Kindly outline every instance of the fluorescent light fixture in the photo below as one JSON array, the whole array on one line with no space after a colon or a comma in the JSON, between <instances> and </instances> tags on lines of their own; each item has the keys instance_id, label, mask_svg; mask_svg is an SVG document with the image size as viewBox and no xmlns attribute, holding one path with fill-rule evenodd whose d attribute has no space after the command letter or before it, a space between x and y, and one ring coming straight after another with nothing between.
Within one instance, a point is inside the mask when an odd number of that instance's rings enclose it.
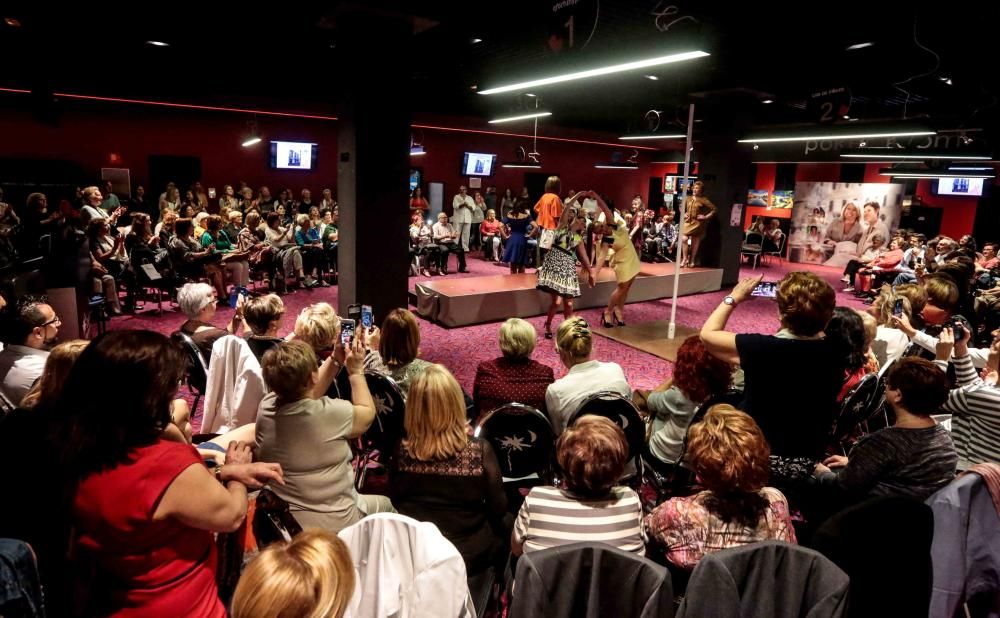
<instances>
[{"instance_id":1,"label":"fluorescent light fixture","mask_svg":"<svg viewBox=\"0 0 1000 618\"><path fill-rule=\"evenodd\" d=\"M484 40L482 39L477 37L470 40L471 44L477 44L482 42Z\"/></svg>"},{"instance_id":2,"label":"fluorescent light fixture","mask_svg":"<svg viewBox=\"0 0 1000 618\"><path fill-rule=\"evenodd\" d=\"M632 135L620 136L618 139L626 141L633 140L644 140L667 139L673 139L686 138L686 134L642 134L640 135Z\"/></svg>"},{"instance_id":3,"label":"fluorescent light fixture","mask_svg":"<svg viewBox=\"0 0 1000 618\"><path fill-rule=\"evenodd\" d=\"M658 76L654 75L645 75L646 78L653 81L657 81L659 79Z\"/></svg>"},{"instance_id":4,"label":"fluorescent light fixture","mask_svg":"<svg viewBox=\"0 0 1000 618\"><path fill-rule=\"evenodd\" d=\"M891 176L897 178L913 179L940 178L978 178L983 179L994 178L996 175L978 174L963 174L941 173L930 172L926 173L895 173L881 172L880 175L887 176Z\"/></svg>"},{"instance_id":5,"label":"fluorescent light fixture","mask_svg":"<svg viewBox=\"0 0 1000 618\"><path fill-rule=\"evenodd\" d=\"M149 40L145 42L147 43L146 44L156 47L165 47L169 46L169 43L163 41L155 40Z\"/></svg>"},{"instance_id":6,"label":"fluorescent light fixture","mask_svg":"<svg viewBox=\"0 0 1000 618\"><path fill-rule=\"evenodd\" d=\"M248 139L242 143L242 147L248 147L259 143L263 140L259 137L255 136Z\"/></svg>"},{"instance_id":7,"label":"fluorescent light fixture","mask_svg":"<svg viewBox=\"0 0 1000 618\"><path fill-rule=\"evenodd\" d=\"M852 44L846 48L846 51L853 51L862 49L873 46L875 44L872 42L862 42L860 43Z\"/></svg>"},{"instance_id":8,"label":"fluorescent light fixture","mask_svg":"<svg viewBox=\"0 0 1000 618\"><path fill-rule=\"evenodd\" d=\"M990 160L991 156L977 155L955 155L933 154L895 154L863 153L851 153L845 154L841 153L840 157L851 158L882 159L928 160L942 159L947 160Z\"/></svg>"},{"instance_id":9,"label":"fluorescent light fixture","mask_svg":"<svg viewBox=\"0 0 1000 618\"><path fill-rule=\"evenodd\" d=\"M800 136L776 137L763 137L740 139L738 143L761 143L794 142L821 140L864 139L870 138L935 135L935 131L907 131L905 132L865 133L835 135L837 134L831 134Z\"/></svg>"},{"instance_id":10,"label":"fluorescent light fixture","mask_svg":"<svg viewBox=\"0 0 1000 618\"><path fill-rule=\"evenodd\" d=\"M595 164L594 167L600 169L608 169L631 170L637 170L639 165L629 164L622 164L618 165L612 164Z\"/></svg>"},{"instance_id":11,"label":"fluorescent light fixture","mask_svg":"<svg viewBox=\"0 0 1000 618\"><path fill-rule=\"evenodd\" d=\"M949 169L951 171L990 171L994 169L994 168L986 166L979 167L971 166L973 167L968 167L950 166Z\"/></svg>"},{"instance_id":12,"label":"fluorescent light fixture","mask_svg":"<svg viewBox=\"0 0 1000 618\"><path fill-rule=\"evenodd\" d=\"M522 168L539 169L542 167L541 164L521 163L507 163L500 166L506 168Z\"/></svg>"},{"instance_id":13,"label":"fluorescent light fixture","mask_svg":"<svg viewBox=\"0 0 1000 618\"><path fill-rule=\"evenodd\" d=\"M596 68L506 85L479 91L480 95L490 95L559 83L600 76L684 61L709 56L705 51L697 51L685 52Z\"/></svg>"},{"instance_id":14,"label":"fluorescent light fixture","mask_svg":"<svg viewBox=\"0 0 1000 618\"><path fill-rule=\"evenodd\" d=\"M504 117L491 120L488 121L489 124L496 124L543 117L552 116L551 112L546 111L544 112L539 112L509 117Z\"/></svg>"},{"instance_id":15,"label":"fluorescent light fixture","mask_svg":"<svg viewBox=\"0 0 1000 618\"><path fill-rule=\"evenodd\" d=\"M533 98L537 96L533 93L525 93L525 96Z\"/></svg>"},{"instance_id":16,"label":"fluorescent light fixture","mask_svg":"<svg viewBox=\"0 0 1000 618\"><path fill-rule=\"evenodd\" d=\"M765 99L760 102L763 104L771 104L774 102L773 99Z\"/></svg>"},{"instance_id":17,"label":"fluorescent light fixture","mask_svg":"<svg viewBox=\"0 0 1000 618\"><path fill-rule=\"evenodd\" d=\"M421 148L422 149L417 149L415 148L410 150L410 156L422 156L427 154L427 152Z\"/></svg>"}]
</instances>

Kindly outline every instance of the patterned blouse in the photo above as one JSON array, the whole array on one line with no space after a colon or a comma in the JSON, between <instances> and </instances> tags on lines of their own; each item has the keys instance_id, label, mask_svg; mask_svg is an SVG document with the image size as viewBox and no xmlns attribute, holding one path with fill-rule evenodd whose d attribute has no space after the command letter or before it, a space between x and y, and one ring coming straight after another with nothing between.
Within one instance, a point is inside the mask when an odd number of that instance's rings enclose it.
<instances>
[{"instance_id":1,"label":"patterned blouse","mask_svg":"<svg viewBox=\"0 0 1000 618\"><path fill-rule=\"evenodd\" d=\"M692 496L669 499L658 507L644 519L644 531L650 542L661 546L669 561L680 568L693 569L704 555L728 548L765 540L779 540L793 543L797 542L784 495L776 489L766 486L759 492L768 502L763 518L752 528L722 521L706 507L705 501L712 493L706 490Z\"/></svg>"},{"instance_id":2,"label":"patterned blouse","mask_svg":"<svg viewBox=\"0 0 1000 618\"><path fill-rule=\"evenodd\" d=\"M559 248L572 253L583 240L583 237L578 233L572 233L566 228L556 230L553 242L553 248Z\"/></svg>"}]
</instances>

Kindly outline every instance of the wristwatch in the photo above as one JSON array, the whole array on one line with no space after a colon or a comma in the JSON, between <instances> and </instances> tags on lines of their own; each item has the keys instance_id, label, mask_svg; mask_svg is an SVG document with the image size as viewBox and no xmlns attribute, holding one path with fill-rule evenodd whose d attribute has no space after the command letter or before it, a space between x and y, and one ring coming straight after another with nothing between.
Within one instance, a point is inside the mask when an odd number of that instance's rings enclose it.
<instances>
[{"instance_id":1,"label":"wristwatch","mask_svg":"<svg viewBox=\"0 0 1000 618\"><path fill-rule=\"evenodd\" d=\"M732 306L736 306L737 302L735 298L730 295L727 295L723 300L723 302L727 305Z\"/></svg>"}]
</instances>

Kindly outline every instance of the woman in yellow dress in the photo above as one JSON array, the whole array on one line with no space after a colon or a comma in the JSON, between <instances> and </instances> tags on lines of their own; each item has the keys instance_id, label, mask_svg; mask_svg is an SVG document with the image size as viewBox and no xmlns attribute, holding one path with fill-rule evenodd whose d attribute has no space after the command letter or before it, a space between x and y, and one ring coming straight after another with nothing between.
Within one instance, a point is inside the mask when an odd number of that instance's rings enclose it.
<instances>
[{"instance_id":1,"label":"woman in yellow dress","mask_svg":"<svg viewBox=\"0 0 1000 618\"><path fill-rule=\"evenodd\" d=\"M624 326L624 308L630 288L640 270L640 260L630 236L628 226L621 223L613 223L615 219L611 210L601 197L593 191L589 191L586 196L595 199L604 216L604 221L599 220L593 224L592 233L603 237L597 263L598 270L604 265L604 254L609 246L615 251L609 263L616 275L617 288L611 295L607 307L602 313L601 320L602 326L609 327L616 325Z\"/></svg>"},{"instance_id":2,"label":"woman in yellow dress","mask_svg":"<svg viewBox=\"0 0 1000 618\"><path fill-rule=\"evenodd\" d=\"M680 267L689 267L695 265L700 243L706 232L709 219L715 215L717 209L712 202L703 196L703 184L700 180L692 184L692 191L686 202L685 215L681 231L682 254ZM687 242L690 237L691 245L689 249Z\"/></svg>"}]
</instances>

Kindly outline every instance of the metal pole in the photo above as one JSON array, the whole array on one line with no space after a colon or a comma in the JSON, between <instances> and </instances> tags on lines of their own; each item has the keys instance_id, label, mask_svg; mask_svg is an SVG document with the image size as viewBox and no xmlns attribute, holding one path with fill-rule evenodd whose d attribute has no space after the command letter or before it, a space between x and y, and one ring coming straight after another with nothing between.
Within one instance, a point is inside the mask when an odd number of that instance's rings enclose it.
<instances>
[{"instance_id":1,"label":"metal pole","mask_svg":"<svg viewBox=\"0 0 1000 618\"><path fill-rule=\"evenodd\" d=\"M683 185L681 197L681 206L679 224L682 228L686 215L686 205L688 189L688 179L690 175L690 154L692 150L692 138L695 106L692 102L689 106L684 166L683 171ZM676 324L676 312L678 295L681 253L680 233L678 236L675 259L675 269L670 319L668 330L668 336L671 340L675 338Z\"/></svg>"}]
</instances>

